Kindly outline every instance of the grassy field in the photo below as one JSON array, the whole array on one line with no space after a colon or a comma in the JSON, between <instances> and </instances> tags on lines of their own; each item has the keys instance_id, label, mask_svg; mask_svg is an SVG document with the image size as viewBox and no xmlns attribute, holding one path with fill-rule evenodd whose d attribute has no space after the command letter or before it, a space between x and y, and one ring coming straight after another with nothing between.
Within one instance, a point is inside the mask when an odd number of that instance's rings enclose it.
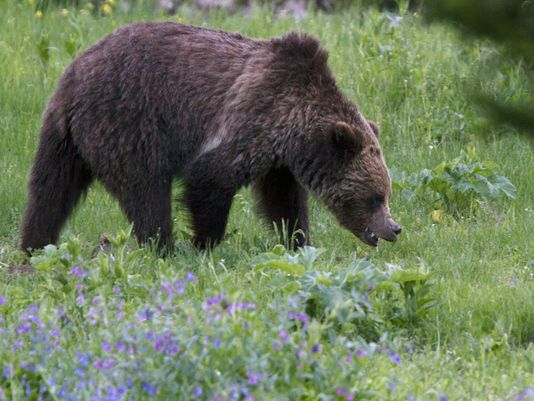
<instances>
[{"instance_id":1,"label":"grassy field","mask_svg":"<svg viewBox=\"0 0 534 401\"><path fill-rule=\"evenodd\" d=\"M381 145L396 182L390 209L404 230L398 242L370 249L340 227L319 202L311 201L312 247L294 255L277 246L277 235L254 215L254 206L247 188L236 196L228 227L229 237L210 253L199 253L190 246L186 215L178 204L174 207L177 252L162 260L129 237L129 227L116 202L96 184L63 230L60 247L49 247L30 261L16 248L26 193L26 180L37 143L41 114L63 70L76 54L119 26L132 21L167 19L137 7L127 13L117 7L98 13L74 9L50 9L38 14L28 1L0 1L0 258L0 399L17 400L191 400L534 400L534 256L533 244L534 156L530 140L507 127L489 126L468 95L470 89L495 89L503 99L529 96L520 67L503 62L492 76L484 67L501 52L487 43L465 43L450 28L424 25L419 16L401 12L401 17L356 9L337 15L312 14L300 22L287 18L273 18L269 10L255 9L251 15L199 14L183 11L171 20L234 31L255 37L270 37L295 29L316 35L330 52L330 64L343 91L360 106L365 115L381 124ZM494 175L507 177L517 190L514 199L478 191L485 175L493 183ZM445 162L476 189L462 193L444 178L449 170L436 167ZM102 233L111 238L111 246L97 253ZM36 270L29 274L19 271L22 263L30 263ZM479 165L481 176L468 172Z\"/></svg>"}]
</instances>

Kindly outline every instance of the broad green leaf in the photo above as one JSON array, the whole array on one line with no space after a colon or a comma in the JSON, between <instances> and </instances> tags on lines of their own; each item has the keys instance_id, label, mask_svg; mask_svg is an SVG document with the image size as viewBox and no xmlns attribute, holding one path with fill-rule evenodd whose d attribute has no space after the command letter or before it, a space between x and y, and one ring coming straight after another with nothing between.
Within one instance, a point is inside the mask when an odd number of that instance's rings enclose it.
<instances>
[{"instance_id":1,"label":"broad green leaf","mask_svg":"<svg viewBox=\"0 0 534 401\"><path fill-rule=\"evenodd\" d=\"M391 276L392 280L398 283L404 283L408 282L428 280L432 276L431 272L426 273L416 270L407 269L405 270L396 270Z\"/></svg>"},{"instance_id":2,"label":"broad green leaf","mask_svg":"<svg viewBox=\"0 0 534 401\"><path fill-rule=\"evenodd\" d=\"M305 273L305 269L302 265L295 263L291 263L286 260L280 259L276 260L272 260L267 262L267 266L277 269L286 273L293 276L300 276Z\"/></svg>"},{"instance_id":3,"label":"broad green leaf","mask_svg":"<svg viewBox=\"0 0 534 401\"><path fill-rule=\"evenodd\" d=\"M517 192L516 187L512 184L510 180L503 176L493 175L492 175L487 179L491 182L501 191L508 197L511 198L515 198Z\"/></svg>"},{"instance_id":4,"label":"broad green leaf","mask_svg":"<svg viewBox=\"0 0 534 401\"><path fill-rule=\"evenodd\" d=\"M318 274L320 275L316 276L315 280L317 284L321 284L326 286L330 286L332 285L332 281L331 278L324 274Z\"/></svg>"}]
</instances>

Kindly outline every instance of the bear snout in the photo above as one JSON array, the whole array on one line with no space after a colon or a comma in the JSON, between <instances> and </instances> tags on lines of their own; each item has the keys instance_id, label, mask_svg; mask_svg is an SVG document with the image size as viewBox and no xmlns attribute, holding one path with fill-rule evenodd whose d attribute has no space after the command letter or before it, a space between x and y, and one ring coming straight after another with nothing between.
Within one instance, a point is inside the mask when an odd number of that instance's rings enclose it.
<instances>
[{"instance_id":1,"label":"bear snout","mask_svg":"<svg viewBox=\"0 0 534 401\"><path fill-rule=\"evenodd\" d=\"M397 241L397 236L401 233L402 229L400 225L391 219L390 218L384 220L372 221L369 225L366 231L368 231L372 234L371 237L375 240L382 239L391 242ZM368 241L363 241L368 243ZM371 244L375 246L377 245Z\"/></svg>"},{"instance_id":2,"label":"bear snout","mask_svg":"<svg viewBox=\"0 0 534 401\"><path fill-rule=\"evenodd\" d=\"M388 223L388 229L384 230L383 232L377 233L379 237L383 239L388 241L393 242L397 240L397 236L401 233L402 229L402 228L399 224L392 220L391 219Z\"/></svg>"},{"instance_id":3,"label":"bear snout","mask_svg":"<svg viewBox=\"0 0 534 401\"><path fill-rule=\"evenodd\" d=\"M402 231L402 227L398 224L394 222L393 221L392 230L395 234L397 237Z\"/></svg>"}]
</instances>

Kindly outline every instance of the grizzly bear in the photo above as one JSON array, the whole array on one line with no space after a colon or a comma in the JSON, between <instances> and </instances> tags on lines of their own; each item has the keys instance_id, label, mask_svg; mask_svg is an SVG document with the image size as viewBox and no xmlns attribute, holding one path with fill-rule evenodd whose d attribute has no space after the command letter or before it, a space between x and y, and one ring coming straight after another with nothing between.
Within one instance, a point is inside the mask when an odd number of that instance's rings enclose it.
<instances>
[{"instance_id":1,"label":"grizzly bear","mask_svg":"<svg viewBox=\"0 0 534 401\"><path fill-rule=\"evenodd\" d=\"M96 177L117 200L141 243L154 239L161 248L172 244L171 187L174 178L181 178L185 189L184 202L190 213L195 244L200 248L214 245L223 239L232 200L239 188L251 184L259 200L260 210L266 218L287 230L283 235L293 239L292 246L302 246L309 242L307 200L308 191L321 199L342 225L367 244L377 246L378 238L393 241L402 229L391 218L388 205L391 189L390 177L380 149L377 126L364 118L358 108L341 93L327 64L327 53L313 36L293 32L268 40L250 39L237 34L167 22L134 24L122 27L101 40L82 54L66 69L44 113L38 150L32 168L29 184L29 196L22 227L21 248L28 251L56 241L62 226L81 196Z\"/></svg>"}]
</instances>

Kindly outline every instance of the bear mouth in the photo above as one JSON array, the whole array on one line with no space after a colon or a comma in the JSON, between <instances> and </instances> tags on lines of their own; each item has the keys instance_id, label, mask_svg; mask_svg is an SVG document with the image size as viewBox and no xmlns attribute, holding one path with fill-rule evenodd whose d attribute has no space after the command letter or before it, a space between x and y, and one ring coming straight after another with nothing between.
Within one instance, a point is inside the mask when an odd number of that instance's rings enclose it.
<instances>
[{"instance_id":1,"label":"bear mouth","mask_svg":"<svg viewBox=\"0 0 534 401\"><path fill-rule=\"evenodd\" d=\"M363 233L363 239L365 243L374 247L377 247L379 238L368 226Z\"/></svg>"}]
</instances>

